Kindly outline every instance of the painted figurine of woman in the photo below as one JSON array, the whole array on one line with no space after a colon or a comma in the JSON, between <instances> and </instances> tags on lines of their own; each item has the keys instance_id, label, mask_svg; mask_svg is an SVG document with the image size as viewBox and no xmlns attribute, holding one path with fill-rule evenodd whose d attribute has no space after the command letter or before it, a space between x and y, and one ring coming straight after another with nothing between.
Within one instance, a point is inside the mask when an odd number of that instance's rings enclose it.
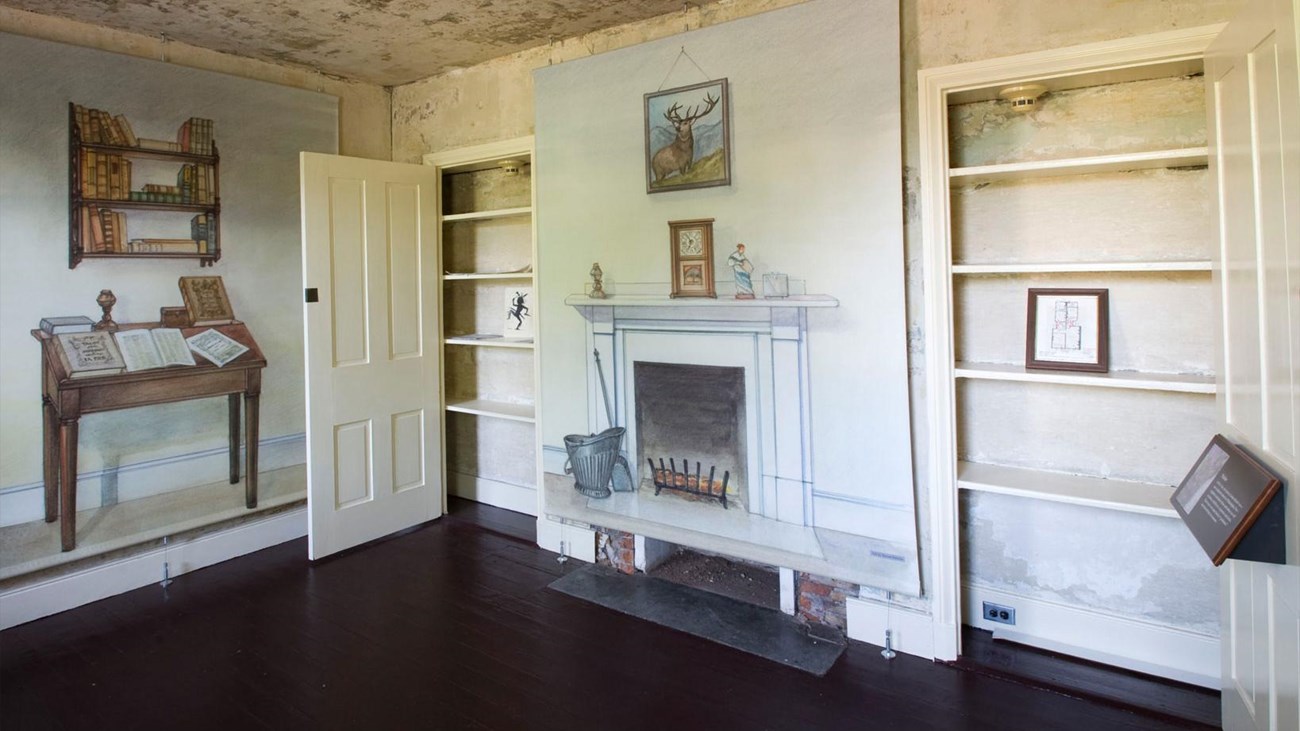
<instances>
[{"instance_id":1,"label":"painted figurine of woman","mask_svg":"<svg viewBox=\"0 0 1300 731\"><path fill-rule=\"evenodd\" d=\"M728 258L727 262L734 272L736 292L735 299L755 299L751 275L754 267L745 254L745 247L744 243L738 243L736 249Z\"/></svg>"}]
</instances>

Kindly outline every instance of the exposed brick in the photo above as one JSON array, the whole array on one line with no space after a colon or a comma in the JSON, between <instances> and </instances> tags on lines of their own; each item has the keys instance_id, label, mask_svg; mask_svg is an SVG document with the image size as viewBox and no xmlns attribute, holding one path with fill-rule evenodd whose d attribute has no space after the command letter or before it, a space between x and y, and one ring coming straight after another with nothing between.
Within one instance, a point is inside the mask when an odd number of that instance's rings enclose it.
<instances>
[{"instance_id":1,"label":"exposed brick","mask_svg":"<svg viewBox=\"0 0 1300 731\"><path fill-rule=\"evenodd\" d=\"M609 566L625 574L631 574L635 572L634 556L635 536L630 533L608 529L597 528L597 563Z\"/></svg>"},{"instance_id":2,"label":"exposed brick","mask_svg":"<svg viewBox=\"0 0 1300 731\"><path fill-rule=\"evenodd\" d=\"M813 575L796 571L796 590L799 615L804 621L831 626L842 631L847 627L846 613L847 615L846 598L857 594L858 586L852 583Z\"/></svg>"}]
</instances>

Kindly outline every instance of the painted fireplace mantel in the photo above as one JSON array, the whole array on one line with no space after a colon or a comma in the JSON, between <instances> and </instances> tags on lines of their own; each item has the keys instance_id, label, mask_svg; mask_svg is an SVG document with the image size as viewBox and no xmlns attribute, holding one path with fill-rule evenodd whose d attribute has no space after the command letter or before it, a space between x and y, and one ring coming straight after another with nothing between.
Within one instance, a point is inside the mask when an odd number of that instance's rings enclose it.
<instances>
[{"instance_id":1,"label":"painted fireplace mantel","mask_svg":"<svg viewBox=\"0 0 1300 731\"><path fill-rule=\"evenodd\" d=\"M564 300L581 314L586 324L587 433L595 433L609 427L602 392L602 378L593 353L598 352L616 424L627 429L624 445L631 454L634 483L639 484L646 467L637 460L635 365L637 361L744 369L746 470L749 501L743 510L725 510L717 504L693 505L646 490L601 499L581 497L572 488L572 479L552 474L545 479L546 513L552 517L607 527L780 566L819 573L914 595L920 590L915 548L816 527L809 376L809 309L839 307L839 301L831 295L805 294L780 299L680 298L640 293L598 299L574 294Z\"/></svg>"}]
</instances>

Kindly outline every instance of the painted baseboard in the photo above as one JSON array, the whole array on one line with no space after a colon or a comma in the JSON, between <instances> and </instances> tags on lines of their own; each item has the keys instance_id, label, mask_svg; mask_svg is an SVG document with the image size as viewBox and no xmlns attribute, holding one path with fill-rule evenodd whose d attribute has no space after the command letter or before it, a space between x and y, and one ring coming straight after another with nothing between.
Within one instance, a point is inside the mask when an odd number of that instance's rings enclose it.
<instances>
[{"instance_id":1,"label":"painted baseboard","mask_svg":"<svg viewBox=\"0 0 1300 731\"><path fill-rule=\"evenodd\" d=\"M564 467L567 460L567 451L561 446L543 445L542 449L543 463L543 471L548 473L557 474L564 474Z\"/></svg>"},{"instance_id":2,"label":"painted baseboard","mask_svg":"<svg viewBox=\"0 0 1300 731\"><path fill-rule=\"evenodd\" d=\"M141 461L78 474L77 506L79 510L92 509L104 505L106 496L110 502L123 502L219 481L228 476L229 450L224 446L177 455ZM41 520L44 516L44 482L38 481L0 489L0 527ZM298 433L259 440L259 471L264 472L305 463L305 434Z\"/></svg>"},{"instance_id":3,"label":"painted baseboard","mask_svg":"<svg viewBox=\"0 0 1300 731\"><path fill-rule=\"evenodd\" d=\"M963 586L963 621L970 626L992 631L995 639L1003 639L1111 665L1213 689L1220 688L1220 643L1218 638L1185 630L1041 600L979 586ZM984 620L981 607L986 600L1016 609L1016 625L1010 626Z\"/></svg>"},{"instance_id":4,"label":"painted baseboard","mask_svg":"<svg viewBox=\"0 0 1300 731\"><path fill-rule=\"evenodd\" d=\"M463 473L449 471L447 475L449 494L455 496L498 507L534 516L538 515L538 499L537 492L534 488Z\"/></svg>"},{"instance_id":5,"label":"painted baseboard","mask_svg":"<svg viewBox=\"0 0 1300 731\"><path fill-rule=\"evenodd\" d=\"M168 546L37 583L19 587L0 593L0 629L8 628L161 581L165 562L173 577L304 536L307 529L307 508L299 508L218 532L199 536L190 540L174 542Z\"/></svg>"},{"instance_id":6,"label":"painted baseboard","mask_svg":"<svg viewBox=\"0 0 1300 731\"><path fill-rule=\"evenodd\" d=\"M934 629L931 615L869 599L850 597L846 599L847 630L848 638L884 647L886 629L890 630L891 646L895 651L927 659L934 660Z\"/></svg>"}]
</instances>

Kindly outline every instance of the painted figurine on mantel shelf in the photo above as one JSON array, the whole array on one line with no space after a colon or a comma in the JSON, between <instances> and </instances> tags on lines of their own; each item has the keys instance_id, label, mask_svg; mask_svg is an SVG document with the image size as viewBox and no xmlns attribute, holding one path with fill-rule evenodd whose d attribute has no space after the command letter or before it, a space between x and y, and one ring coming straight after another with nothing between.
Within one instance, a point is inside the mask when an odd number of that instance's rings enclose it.
<instances>
[{"instance_id":1,"label":"painted figurine on mantel shelf","mask_svg":"<svg viewBox=\"0 0 1300 731\"><path fill-rule=\"evenodd\" d=\"M598 262L594 263L589 273L593 281L592 288L589 297L593 299L606 299L607 295L603 288L603 272Z\"/></svg>"},{"instance_id":2,"label":"painted figurine on mantel shelf","mask_svg":"<svg viewBox=\"0 0 1300 731\"><path fill-rule=\"evenodd\" d=\"M736 290L735 299L755 299L751 274L755 268L745 254L745 247L744 243L738 243L736 249L728 258L727 263L733 270L735 278L735 286Z\"/></svg>"}]
</instances>

